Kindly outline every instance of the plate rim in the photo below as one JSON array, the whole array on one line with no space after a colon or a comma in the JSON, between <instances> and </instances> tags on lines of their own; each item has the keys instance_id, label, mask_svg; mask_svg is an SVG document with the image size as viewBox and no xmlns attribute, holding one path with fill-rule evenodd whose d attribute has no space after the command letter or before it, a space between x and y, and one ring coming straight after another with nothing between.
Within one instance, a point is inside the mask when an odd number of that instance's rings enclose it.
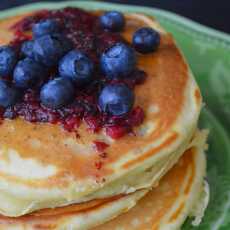
<instances>
[{"instance_id":1,"label":"plate rim","mask_svg":"<svg viewBox=\"0 0 230 230\"><path fill-rule=\"evenodd\" d=\"M27 4L21 6L17 6L9 9L2 10L0 14L0 19L8 17L14 15L16 11L16 13L20 13L31 10L35 10L43 8L43 7L48 8L59 8L72 5L83 7L90 4L91 7L102 8L117 8L122 7L121 11L131 11L142 12L151 16L155 15L166 21L184 26L201 34L209 36L214 39L224 42L230 47L230 35L226 33L209 27L201 24L192 20L188 18L172 12L153 7L137 6L138 5L127 4L111 3L94 0L76 0L78 1L73 1L49 2L50 1L44 2L39 2Z\"/></svg>"}]
</instances>

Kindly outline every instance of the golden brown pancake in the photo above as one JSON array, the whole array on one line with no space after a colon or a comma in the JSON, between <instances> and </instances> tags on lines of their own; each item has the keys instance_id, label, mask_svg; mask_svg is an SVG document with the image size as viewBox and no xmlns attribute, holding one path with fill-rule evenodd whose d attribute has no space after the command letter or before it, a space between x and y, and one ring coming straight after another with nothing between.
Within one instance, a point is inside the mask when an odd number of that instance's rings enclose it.
<instances>
[{"instance_id":1,"label":"golden brown pancake","mask_svg":"<svg viewBox=\"0 0 230 230\"><path fill-rule=\"evenodd\" d=\"M89 203L80 205L76 204L61 208L50 209L42 210L26 215L22 217L12 218L0 216L0 229L7 230L14 227L18 229L31 230L41 229L45 230L64 229L71 229L75 230L82 229L107 230L108 229L115 230L119 229L124 230L142 230L177 229L181 226L188 215L193 215L194 208L198 202L203 202L200 200L203 190L203 181L205 173L205 168L206 162L203 150L205 145L206 133L198 133L192 143L192 147L187 150L177 163L162 179L157 187L148 192L137 204L137 205L128 211L125 209L119 212L125 212L117 217L117 213L116 204L123 199L124 204L128 200L125 200L134 194L119 196L106 200L90 202ZM106 215L108 211L114 212L111 218ZM115 218L104 224L100 224L112 218ZM93 228L96 225L100 226Z\"/></svg>"},{"instance_id":2,"label":"golden brown pancake","mask_svg":"<svg viewBox=\"0 0 230 230\"><path fill-rule=\"evenodd\" d=\"M68 133L59 126L46 123L29 123L22 119L6 120L1 124L0 141L0 212L7 216L19 216L40 209L56 207L98 199L106 198L133 192L137 190L151 187L174 165L186 149L196 129L201 106L201 97L199 89L192 76L188 66L170 34L166 33L157 23L154 19L141 15L134 14L126 16L127 23L123 35L129 42L134 31L143 26L151 26L160 32L161 36L160 48L155 52L147 55L138 55L138 67L146 72L148 76L145 83L135 88L136 105L141 105L145 113L145 119L143 124L135 129L136 136L127 135L119 140L114 140L105 135L104 131L95 134L88 131L83 122L78 131L80 138L76 138L74 133ZM8 43L12 38L11 26L26 15L20 15L0 21L1 45ZM109 144L106 158L101 160L93 145L94 140L101 140ZM101 168L95 167L100 160Z\"/></svg>"}]
</instances>

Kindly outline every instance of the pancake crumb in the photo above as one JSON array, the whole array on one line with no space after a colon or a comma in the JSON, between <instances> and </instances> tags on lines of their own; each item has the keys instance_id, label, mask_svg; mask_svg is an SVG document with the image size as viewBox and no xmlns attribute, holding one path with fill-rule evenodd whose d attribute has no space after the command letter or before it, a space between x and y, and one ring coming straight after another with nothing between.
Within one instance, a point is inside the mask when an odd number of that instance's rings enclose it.
<instances>
[{"instance_id":1,"label":"pancake crumb","mask_svg":"<svg viewBox=\"0 0 230 230\"><path fill-rule=\"evenodd\" d=\"M148 109L148 113L154 114L159 112L159 107L157 105L151 104L153 105L150 105Z\"/></svg>"},{"instance_id":2,"label":"pancake crumb","mask_svg":"<svg viewBox=\"0 0 230 230\"><path fill-rule=\"evenodd\" d=\"M131 221L131 225L134 227L138 227L141 223L139 219L137 218L136 218Z\"/></svg>"}]
</instances>

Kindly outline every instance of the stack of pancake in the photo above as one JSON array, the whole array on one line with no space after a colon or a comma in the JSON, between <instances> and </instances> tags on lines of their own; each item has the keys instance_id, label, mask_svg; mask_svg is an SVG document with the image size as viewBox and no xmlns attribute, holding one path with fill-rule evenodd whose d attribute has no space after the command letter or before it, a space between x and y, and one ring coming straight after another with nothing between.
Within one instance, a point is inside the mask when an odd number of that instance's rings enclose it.
<instances>
[{"instance_id":1,"label":"stack of pancake","mask_svg":"<svg viewBox=\"0 0 230 230\"><path fill-rule=\"evenodd\" d=\"M123 35L129 42L134 31L143 26L150 26L159 31L161 35L161 43L157 52L147 55L138 55L138 66L148 74L146 81L135 89L136 104L141 105L145 112L145 119L142 125L135 129L135 136L127 135L118 140L114 140L105 135L103 131L99 133L90 133L83 123L78 130L80 138L76 138L74 133L65 132L59 125L30 123L20 119L2 121L0 136L0 229L77 229L105 229L118 230L139 229L143 230L152 229L179 229L188 216L196 216L194 223L199 223L207 202L208 188L204 183L206 164L204 153L207 133L203 131L198 131L197 124L202 103L200 91L182 55L176 45L171 35L164 31L155 20L139 14L125 15L127 25ZM24 16L20 15L0 21L1 45L6 44L11 40L13 35L8 28ZM103 159L98 163L98 154L93 145L94 140L106 142L109 146ZM100 168L95 166L100 163Z\"/></svg>"}]
</instances>

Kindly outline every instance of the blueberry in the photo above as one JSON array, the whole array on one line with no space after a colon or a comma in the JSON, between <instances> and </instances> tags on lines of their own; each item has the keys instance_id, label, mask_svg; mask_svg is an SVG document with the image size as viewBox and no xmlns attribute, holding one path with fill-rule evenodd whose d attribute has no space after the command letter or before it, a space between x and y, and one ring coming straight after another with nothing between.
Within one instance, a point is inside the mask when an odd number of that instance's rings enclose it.
<instances>
[{"instance_id":1,"label":"blueberry","mask_svg":"<svg viewBox=\"0 0 230 230\"><path fill-rule=\"evenodd\" d=\"M0 49L0 77L4 77L10 75L12 72L17 61L17 56L15 52L12 47L8 46L1 46Z\"/></svg>"},{"instance_id":2,"label":"blueberry","mask_svg":"<svg viewBox=\"0 0 230 230\"><path fill-rule=\"evenodd\" d=\"M99 106L102 111L109 114L119 116L123 115L129 112L131 109L134 103L134 95L131 89L126 86L125 84L120 83L118 84L114 84L108 85L104 88L100 94L99 99Z\"/></svg>"},{"instance_id":3,"label":"blueberry","mask_svg":"<svg viewBox=\"0 0 230 230\"><path fill-rule=\"evenodd\" d=\"M30 58L26 58L18 62L14 70L13 77L14 82L17 87L25 89L37 86L40 86L44 81L47 75L47 72L45 67L39 63L34 60Z\"/></svg>"},{"instance_id":4,"label":"blueberry","mask_svg":"<svg viewBox=\"0 0 230 230\"><path fill-rule=\"evenodd\" d=\"M10 85L9 82L8 82L4 80L0 80L0 106L5 107L5 108L11 106L12 106L17 103L17 102L20 97L20 90L15 87L14 85Z\"/></svg>"},{"instance_id":5,"label":"blueberry","mask_svg":"<svg viewBox=\"0 0 230 230\"><path fill-rule=\"evenodd\" d=\"M33 42L32 40L30 41L26 41L22 44L21 51L22 55L26 57L33 57Z\"/></svg>"},{"instance_id":6,"label":"blueberry","mask_svg":"<svg viewBox=\"0 0 230 230\"><path fill-rule=\"evenodd\" d=\"M94 68L94 65L92 61L84 54L79 51L75 50L72 50L63 57L60 62L59 67L59 74L63 77L69 78L70 79L74 82L75 82L77 86L81 86L91 81Z\"/></svg>"},{"instance_id":7,"label":"blueberry","mask_svg":"<svg viewBox=\"0 0 230 230\"><path fill-rule=\"evenodd\" d=\"M55 34L51 35L45 35L34 40L33 51L33 56L36 61L38 61L47 66L55 66L63 55L71 49L71 42L67 41L69 40L63 36L59 34Z\"/></svg>"},{"instance_id":8,"label":"blueberry","mask_svg":"<svg viewBox=\"0 0 230 230\"><path fill-rule=\"evenodd\" d=\"M40 94L40 99L42 104L47 107L53 109L58 109L70 103L74 98L75 94L75 90L72 82L68 79L59 77L52 80L51 80L42 87Z\"/></svg>"},{"instance_id":9,"label":"blueberry","mask_svg":"<svg viewBox=\"0 0 230 230\"><path fill-rule=\"evenodd\" d=\"M122 43L117 43L112 47L104 53L102 55L100 60L100 64L102 72L110 79L126 77L128 75L133 71L136 65L136 58L135 51L127 45Z\"/></svg>"},{"instance_id":10,"label":"blueberry","mask_svg":"<svg viewBox=\"0 0 230 230\"><path fill-rule=\"evenodd\" d=\"M100 20L100 24L102 27L103 28L113 32L118 32L122 30L124 28L125 24L125 19L122 13L115 11L109 11L111 12L107 12L101 16L99 20Z\"/></svg>"},{"instance_id":11,"label":"blueberry","mask_svg":"<svg viewBox=\"0 0 230 230\"><path fill-rule=\"evenodd\" d=\"M136 50L141 53L150 53L156 50L160 43L160 36L158 32L151 28L147 27L143 27L136 31L133 36L132 43Z\"/></svg>"},{"instance_id":12,"label":"blueberry","mask_svg":"<svg viewBox=\"0 0 230 230\"><path fill-rule=\"evenodd\" d=\"M41 37L41 36L55 33L59 32L60 30L59 24L53 19L48 19L41 21L33 25L32 32L33 32L33 36L36 38Z\"/></svg>"}]
</instances>

